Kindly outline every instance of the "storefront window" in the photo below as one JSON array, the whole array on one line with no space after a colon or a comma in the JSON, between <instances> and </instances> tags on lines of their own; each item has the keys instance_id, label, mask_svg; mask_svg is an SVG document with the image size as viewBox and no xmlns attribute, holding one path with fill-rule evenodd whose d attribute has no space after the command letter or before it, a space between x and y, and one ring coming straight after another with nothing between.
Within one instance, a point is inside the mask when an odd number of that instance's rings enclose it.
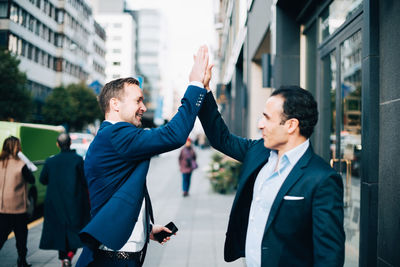
<instances>
[{"instance_id":1,"label":"storefront window","mask_svg":"<svg viewBox=\"0 0 400 267\"><path fill-rule=\"evenodd\" d=\"M345 220L344 220L346 235L346 266L358 266L359 250L359 237L360 205L360 191L361 179L360 175L361 155L362 150L361 143L361 94L362 90L361 85L361 31L358 31L347 39L340 45L341 83L341 108L340 157L342 163L345 164L346 170L343 167L341 171L344 181L345 195L344 201L345 207Z\"/></svg>"},{"instance_id":2,"label":"storefront window","mask_svg":"<svg viewBox=\"0 0 400 267\"><path fill-rule=\"evenodd\" d=\"M323 42L326 38L336 31L355 11L357 11L362 4L363 0L335 0L322 12L319 18L319 43Z\"/></svg>"},{"instance_id":3,"label":"storefront window","mask_svg":"<svg viewBox=\"0 0 400 267\"><path fill-rule=\"evenodd\" d=\"M324 103L329 103L330 125L329 139L330 143L330 163L342 177L344 188L344 225L346 236L345 267L358 267L359 251L360 215L360 196L361 174L360 170L362 146L361 145L361 134L362 130L361 119L362 112L361 99L362 85L361 68L361 31L358 31L336 46L336 48L322 58L322 78L324 94L327 99L330 99Z\"/></svg>"}]
</instances>

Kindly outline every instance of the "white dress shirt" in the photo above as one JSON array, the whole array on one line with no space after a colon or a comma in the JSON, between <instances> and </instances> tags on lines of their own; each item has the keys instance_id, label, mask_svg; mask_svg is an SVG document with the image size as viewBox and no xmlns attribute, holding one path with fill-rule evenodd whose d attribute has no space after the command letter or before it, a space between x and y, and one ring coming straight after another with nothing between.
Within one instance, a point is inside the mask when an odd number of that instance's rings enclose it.
<instances>
[{"instance_id":1,"label":"white dress shirt","mask_svg":"<svg viewBox=\"0 0 400 267\"><path fill-rule=\"evenodd\" d=\"M273 203L283 183L295 165L305 152L309 146L309 140L307 139L306 141L284 154L278 162L278 155L277 151L272 150L267 163L265 164L257 175L253 190L253 197L250 210L246 239L245 252L245 256L247 267L261 267L261 244L267 220ZM274 170L277 165L277 171Z\"/></svg>"}]
</instances>

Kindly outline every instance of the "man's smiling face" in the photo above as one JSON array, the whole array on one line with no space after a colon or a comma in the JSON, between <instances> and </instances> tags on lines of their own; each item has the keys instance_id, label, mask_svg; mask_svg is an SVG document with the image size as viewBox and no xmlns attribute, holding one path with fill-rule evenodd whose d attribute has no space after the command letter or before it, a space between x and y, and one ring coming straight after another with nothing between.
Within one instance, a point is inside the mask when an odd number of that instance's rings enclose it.
<instances>
[{"instance_id":1,"label":"man's smiling face","mask_svg":"<svg viewBox=\"0 0 400 267\"><path fill-rule=\"evenodd\" d=\"M119 112L119 116L121 120L132 124L139 128L142 124L142 118L143 114L147 109L142 101L144 100L142 90L137 85L133 84L125 84L124 91L120 98L118 100Z\"/></svg>"}]
</instances>

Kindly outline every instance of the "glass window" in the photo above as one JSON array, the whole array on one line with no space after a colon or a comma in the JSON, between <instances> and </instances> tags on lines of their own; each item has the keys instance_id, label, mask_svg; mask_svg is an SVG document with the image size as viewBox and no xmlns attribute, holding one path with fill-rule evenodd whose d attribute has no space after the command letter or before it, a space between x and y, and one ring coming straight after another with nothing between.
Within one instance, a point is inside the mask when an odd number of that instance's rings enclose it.
<instances>
[{"instance_id":1,"label":"glass window","mask_svg":"<svg viewBox=\"0 0 400 267\"><path fill-rule=\"evenodd\" d=\"M15 54L17 51L17 37L11 34L9 36L9 43L8 50Z\"/></svg>"},{"instance_id":2,"label":"glass window","mask_svg":"<svg viewBox=\"0 0 400 267\"><path fill-rule=\"evenodd\" d=\"M27 43L28 51L27 57L28 59L32 59L32 55L33 47L30 43Z\"/></svg>"},{"instance_id":3,"label":"glass window","mask_svg":"<svg viewBox=\"0 0 400 267\"><path fill-rule=\"evenodd\" d=\"M0 48L5 48L7 45L7 32L5 31L0 31Z\"/></svg>"},{"instance_id":4,"label":"glass window","mask_svg":"<svg viewBox=\"0 0 400 267\"><path fill-rule=\"evenodd\" d=\"M0 18L6 18L8 14L7 15L8 11L8 2L2 2L4 1L0 2Z\"/></svg>"},{"instance_id":5,"label":"glass window","mask_svg":"<svg viewBox=\"0 0 400 267\"><path fill-rule=\"evenodd\" d=\"M12 3L10 10L10 20L16 23L18 23L18 9L19 9L17 5L13 4Z\"/></svg>"},{"instance_id":6,"label":"glass window","mask_svg":"<svg viewBox=\"0 0 400 267\"><path fill-rule=\"evenodd\" d=\"M334 0L322 13L319 18L319 43L321 43L345 22L362 4L362 0L345 0L347 1L339 0Z\"/></svg>"},{"instance_id":7,"label":"glass window","mask_svg":"<svg viewBox=\"0 0 400 267\"><path fill-rule=\"evenodd\" d=\"M60 25L61 24L64 22L64 12L61 10L57 10L57 21Z\"/></svg>"},{"instance_id":8,"label":"glass window","mask_svg":"<svg viewBox=\"0 0 400 267\"><path fill-rule=\"evenodd\" d=\"M360 200L361 174L360 170L362 149L361 145L362 121L362 110L361 99L362 91L361 84L362 78L361 49L362 45L361 38L361 31L358 31L336 46L336 49L322 59L322 86L326 105L324 109L329 110L329 124L325 120L321 121L326 129L329 129L330 163L341 175L343 179L344 189L344 227L346 235L345 252L345 267L358 267L359 249L360 217Z\"/></svg>"},{"instance_id":9,"label":"glass window","mask_svg":"<svg viewBox=\"0 0 400 267\"><path fill-rule=\"evenodd\" d=\"M21 54L24 58L26 55L27 44L26 41L22 40L22 49Z\"/></svg>"},{"instance_id":10,"label":"glass window","mask_svg":"<svg viewBox=\"0 0 400 267\"><path fill-rule=\"evenodd\" d=\"M22 39L18 38L17 45L17 53L18 55L22 55L22 50L23 48L22 43L23 43Z\"/></svg>"}]
</instances>

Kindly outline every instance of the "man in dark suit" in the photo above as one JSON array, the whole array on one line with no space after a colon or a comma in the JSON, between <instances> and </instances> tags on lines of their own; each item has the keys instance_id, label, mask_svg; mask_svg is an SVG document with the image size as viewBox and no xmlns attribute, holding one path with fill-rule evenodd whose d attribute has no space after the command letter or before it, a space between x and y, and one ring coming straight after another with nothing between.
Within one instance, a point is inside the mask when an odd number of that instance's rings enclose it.
<instances>
[{"instance_id":1,"label":"man in dark suit","mask_svg":"<svg viewBox=\"0 0 400 267\"><path fill-rule=\"evenodd\" d=\"M43 249L59 250L59 258L62 262L62 266L71 266L71 261L73 256L78 248L83 247L78 235L81 229L86 225L90 218L89 209L89 200L86 182L84 177L83 160L75 151L70 149L71 139L67 133L61 133L57 139L57 144L61 151L60 153L47 159L40 175L40 182L47 186L46 197L44 207L44 220L42 234L39 247Z\"/></svg>"},{"instance_id":2,"label":"man in dark suit","mask_svg":"<svg viewBox=\"0 0 400 267\"><path fill-rule=\"evenodd\" d=\"M143 94L136 79L132 78L119 79L106 83L99 96L100 105L105 114L105 119L89 148L85 160L85 173L88 184L91 204L91 212L92 218L88 225L81 231L81 239L86 245L76 266L92 266L96 267L123 266L135 267L142 265L149 238L155 241L154 234L164 231L170 232L170 230L160 225L150 225L153 219L150 201L145 181L151 156L176 149L183 145L192 129L206 91L203 87L204 77L208 62L208 52L206 47L202 46L197 53L189 78L191 83L182 99L182 104L173 119L165 126L155 129L140 129L143 114L146 110L143 100Z\"/></svg>"},{"instance_id":3,"label":"man in dark suit","mask_svg":"<svg viewBox=\"0 0 400 267\"><path fill-rule=\"evenodd\" d=\"M309 140L318 118L317 103L309 92L297 86L282 87L273 93L267 101L258 126L262 133L262 139L252 140L239 137L230 133L219 112L212 93L207 93L199 114L200 121L212 146L223 153L243 163L239 179L237 192L233 203L226 235L224 257L229 262L245 256L247 267L286 266L343 266L345 236L343 226L343 187L341 177L322 159L314 153ZM207 89L210 76L209 69L205 84Z\"/></svg>"}]
</instances>

